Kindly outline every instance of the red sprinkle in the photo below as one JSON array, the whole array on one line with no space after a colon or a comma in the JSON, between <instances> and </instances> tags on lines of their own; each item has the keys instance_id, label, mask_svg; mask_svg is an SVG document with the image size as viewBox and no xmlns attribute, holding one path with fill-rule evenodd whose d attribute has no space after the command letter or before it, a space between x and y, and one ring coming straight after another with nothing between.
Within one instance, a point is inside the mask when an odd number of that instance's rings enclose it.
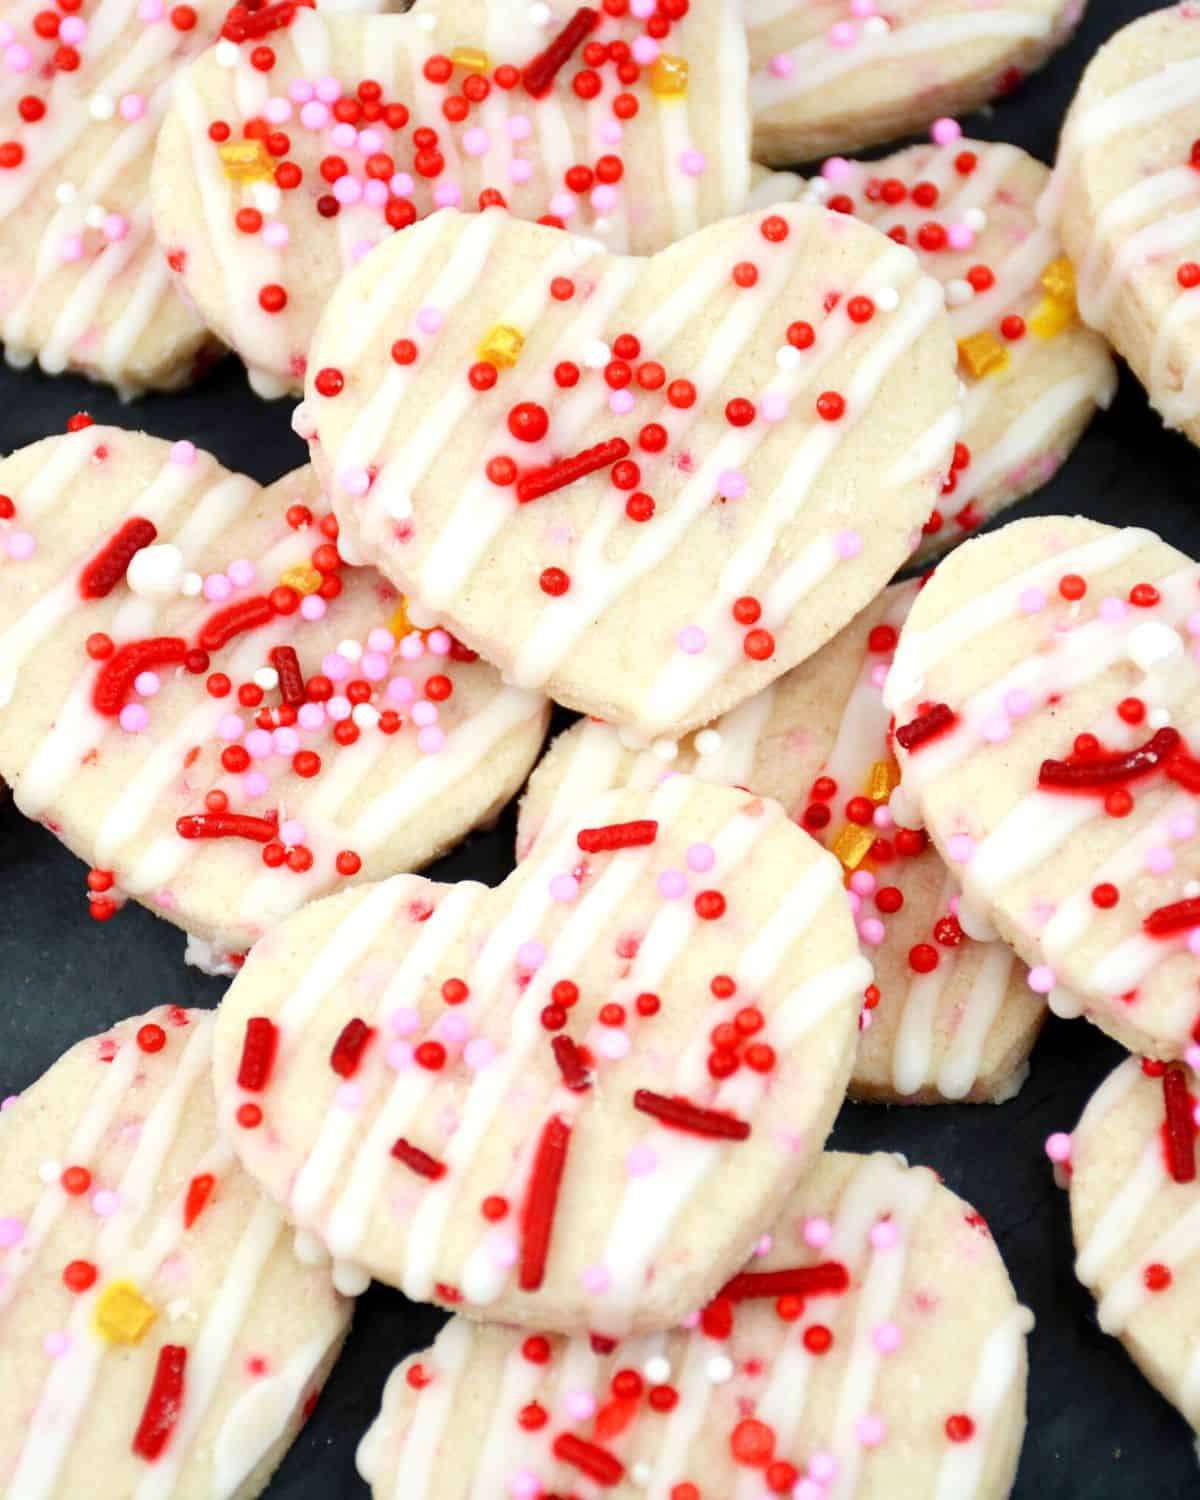
<instances>
[{"instance_id":1,"label":"red sprinkle","mask_svg":"<svg viewBox=\"0 0 1200 1500\"><path fill-rule=\"evenodd\" d=\"M375 1030L359 1018L353 1018L344 1027L333 1046L330 1057L330 1065L335 1073L348 1080L357 1072L366 1049L375 1034Z\"/></svg>"},{"instance_id":2,"label":"red sprinkle","mask_svg":"<svg viewBox=\"0 0 1200 1500\"><path fill-rule=\"evenodd\" d=\"M213 1174L207 1173L192 1177L186 1193L183 1216L185 1229L190 1229L209 1201L217 1181Z\"/></svg>"},{"instance_id":3,"label":"red sprinkle","mask_svg":"<svg viewBox=\"0 0 1200 1500\"><path fill-rule=\"evenodd\" d=\"M582 1092L591 1087L591 1074L581 1050L573 1040L565 1035L559 1034L552 1039L552 1051L566 1087L573 1092Z\"/></svg>"},{"instance_id":4,"label":"red sprinkle","mask_svg":"<svg viewBox=\"0 0 1200 1500\"><path fill-rule=\"evenodd\" d=\"M848 1290L851 1281L846 1267L839 1262L823 1262L812 1266L787 1268L768 1272L744 1272L735 1276L723 1287L718 1295L736 1301L793 1296L803 1297L831 1294L842 1294Z\"/></svg>"},{"instance_id":5,"label":"red sprinkle","mask_svg":"<svg viewBox=\"0 0 1200 1500\"><path fill-rule=\"evenodd\" d=\"M1038 787L1054 790L1106 793L1119 784L1148 775L1159 767L1163 760L1177 750L1180 744L1180 733L1171 727L1160 730L1146 743L1126 753L1091 755L1061 761L1045 760L1039 769Z\"/></svg>"},{"instance_id":6,"label":"red sprinkle","mask_svg":"<svg viewBox=\"0 0 1200 1500\"><path fill-rule=\"evenodd\" d=\"M278 830L275 820L243 814L227 813L206 813L179 817L176 824L177 833L186 840L205 839L240 838L264 844L276 837Z\"/></svg>"},{"instance_id":7,"label":"red sprinkle","mask_svg":"<svg viewBox=\"0 0 1200 1500\"><path fill-rule=\"evenodd\" d=\"M1196 1177L1195 1144L1197 1130L1193 1116L1193 1106L1184 1069L1176 1065L1167 1068L1163 1076L1163 1089L1165 1113L1165 1138L1169 1171L1173 1180L1178 1183L1192 1182Z\"/></svg>"},{"instance_id":8,"label":"red sprinkle","mask_svg":"<svg viewBox=\"0 0 1200 1500\"><path fill-rule=\"evenodd\" d=\"M144 671L154 668L184 663L188 648L185 641L177 637L159 637L135 642L121 648L108 658L98 675L92 695L93 705L99 713L107 717L116 717L123 706L137 676Z\"/></svg>"},{"instance_id":9,"label":"red sprinkle","mask_svg":"<svg viewBox=\"0 0 1200 1500\"><path fill-rule=\"evenodd\" d=\"M277 1026L267 1017L254 1017L247 1021L242 1054L237 1080L239 1086L245 1090L255 1092L263 1090L269 1080L274 1064L277 1050L279 1034Z\"/></svg>"},{"instance_id":10,"label":"red sprinkle","mask_svg":"<svg viewBox=\"0 0 1200 1500\"><path fill-rule=\"evenodd\" d=\"M907 724L896 729L895 740L906 750L911 751L951 729L958 721L957 715L945 704L935 704Z\"/></svg>"},{"instance_id":11,"label":"red sprinkle","mask_svg":"<svg viewBox=\"0 0 1200 1500\"><path fill-rule=\"evenodd\" d=\"M630 822L580 830L577 836L577 846L586 853L610 852L630 847L653 845L657 837L658 825L655 820L637 820Z\"/></svg>"},{"instance_id":12,"label":"red sprinkle","mask_svg":"<svg viewBox=\"0 0 1200 1500\"><path fill-rule=\"evenodd\" d=\"M1200 898L1189 898L1154 910L1143 920L1143 929L1150 937L1166 937L1200 926Z\"/></svg>"},{"instance_id":13,"label":"red sprinkle","mask_svg":"<svg viewBox=\"0 0 1200 1500\"><path fill-rule=\"evenodd\" d=\"M584 476L609 467L630 454L630 445L623 438L613 438L544 467L531 470L517 482L517 498L520 503L527 503L563 488Z\"/></svg>"},{"instance_id":14,"label":"red sprinkle","mask_svg":"<svg viewBox=\"0 0 1200 1500\"><path fill-rule=\"evenodd\" d=\"M580 7L545 49L535 57L522 71L522 82L527 92L535 98L540 98L548 92L556 75L600 20L600 12L589 7Z\"/></svg>"},{"instance_id":15,"label":"red sprinkle","mask_svg":"<svg viewBox=\"0 0 1200 1500\"><path fill-rule=\"evenodd\" d=\"M132 1443L133 1452L151 1463L160 1457L179 1419L184 1397L187 1348L168 1344L161 1348L147 1401Z\"/></svg>"},{"instance_id":16,"label":"red sprinkle","mask_svg":"<svg viewBox=\"0 0 1200 1500\"><path fill-rule=\"evenodd\" d=\"M625 1472L623 1464L609 1451L570 1433L561 1433L555 1438L552 1451L557 1458L573 1466L601 1485L613 1486L619 1483Z\"/></svg>"},{"instance_id":17,"label":"red sprinkle","mask_svg":"<svg viewBox=\"0 0 1200 1500\"><path fill-rule=\"evenodd\" d=\"M85 599L105 598L125 576L130 562L135 554L155 541L158 530L151 521L140 517L133 517L126 521L120 530L84 568L80 580L80 592Z\"/></svg>"},{"instance_id":18,"label":"red sprinkle","mask_svg":"<svg viewBox=\"0 0 1200 1500\"><path fill-rule=\"evenodd\" d=\"M696 1135L741 1141L749 1137L751 1128L749 1123L729 1114L700 1107L683 1098L672 1098L644 1089L635 1091L633 1102L635 1108L658 1119L666 1124Z\"/></svg>"},{"instance_id":19,"label":"red sprinkle","mask_svg":"<svg viewBox=\"0 0 1200 1500\"><path fill-rule=\"evenodd\" d=\"M570 1141L570 1127L559 1116L551 1116L543 1128L535 1156L532 1173L522 1210L522 1244L518 1286L524 1291L535 1291L542 1285L556 1207Z\"/></svg>"},{"instance_id":20,"label":"red sprinkle","mask_svg":"<svg viewBox=\"0 0 1200 1500\"><path fill-rule=\"evenodd\" d=\"M283 703L289 706L300 707L306 700L304 679L295 649L289 645L282 645L272 649L269 655L269 660L279 676L279 689Z\"/></svg>"},{"instance_id":21,"label":"red sprinkle","mask_svg":"<svg viewBox=\"0 0 1200 1500\"><path fill-rule=\"evenodd\" d=\"M439 1180L448 1170L444 1164L403 1138L398 1138L390 1149L392 1157L403 1163L416 1173L432 1181Z\"/></svg>"},{"instance_id":22,"label":"red sprinkle","mask_svg":"<svg viewBox=\"0 0 1200 1500\"><path fill-rule=\"evenodd\" d=\"M237 635L267 624L274 616L276 612L268 596L256 596L235 603L215 613L200 630L198 641L201 648L209 652L218 651Z\"/></svg>"}]
</instances>

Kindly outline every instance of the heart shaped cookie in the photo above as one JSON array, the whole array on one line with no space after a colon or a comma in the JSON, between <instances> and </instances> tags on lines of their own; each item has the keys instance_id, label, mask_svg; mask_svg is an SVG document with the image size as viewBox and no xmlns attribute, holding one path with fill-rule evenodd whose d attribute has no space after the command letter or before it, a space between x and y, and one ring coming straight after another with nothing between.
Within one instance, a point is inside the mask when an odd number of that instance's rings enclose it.
<instances>
[{"instance_id":1,"label":"heart shaped cookie","mask_svg":"<svg viewBox=\"0 0 1200 1500\"><path fill-rule=\"evenodd\" d=\"M220 1112L246 1167L286 1214L334 1254L413 1296L507 1323L616 1335L671 1326L731 1276L820 1150L848 1079L859 1002L871 968L858 954L837 863L789 822L778 804L677 776L652 792L617 791L592 802L493 891L470 882L446 887L408 875L324 900L282 923L254 949L221 1008L214 1065Z\"/></svg>"},{"instance_id":2,"label":"heart shaped cookie","mask_svg":"<svg viewBox=\"0 0 1200 1500\"><path fill-rule=\"evenodd\" d=\"M0 1128L0 1370L7 1418L0 1433L0 1470L6 1495L31 1500L86 1495L96 1500L203 1495L249 1500L261 1493L314 1404L348 1329L351 1306L335 1293L328 1273L301 1265L288 1230L217 1135L210 1071L214 1024L210 1014L163 1006L76 1045L20 1097L5 1100Z\"/></svg>"},{"instance_id":3,"label":"heart shaped cookie","mask_svg":"<svg viewBox=\"0 0 1200 1500\"><path fill-rule=\"evenodd\" d=\"M746 0L751 63L751 101L756 159L785 165L812 160L833 151L854 150L917 133L939 118L966 113L1013 89L1067 40L1085 9L1082 0L852 0ZM949 131L953 121L938 122Z\"/></svg>"},{"instance_id":4,"label":"heart shaped cookie","mask_svg":"<svg viewBox=\"0 0 1200 1500\"><path fill-rule=\"evenodd\" d=\"M918 592L914 583L888 589L814 657L680 745L670 761L624 748L617 730L594 720L582 721L556 738L532 776L522 800L518 832L519 858L593 796L620 784L651 788L673 771L775 797L813 837L829 845L842 861L863 949L874 965L874 983L867 989L850 1091L857 1098L914 1103L960 1100L1001 1102L1018 1091L1047 1009L1026 983L1026 969L1004 944L967 940L956 918L957 886L921 832L894 828L885 804L898 777L880 691L900 628Z\"/></svg>"},{"instance_id":5,"label":"heart shaped cookie","mask_svg":"<svg viewBox=\"0 0 1200 1500\"><path fill-rule=\"evenodd\" d=\"M261 395L302 389L312 332L334 285L373 245L439 207L504 205L514 214L594 236L615 250L650 254L707 223L745 209L749 185L748 62L738 7L711 0L577 7L567 0L531 7L526 0L478 0L446 5L423 2L403 17L352 19L296 8L290 24L272 33L268 66L254 40L217 46L182 77L161 135L153 184L155 228L190 297L208 322L243 358Z\"/></svg>"},{"instance_id":6,"label":"heart shaped cookie","mask_svg":"<svg viewBox=\"0 0 1200 1500\"><path fill-rule=\"evenodd\" d=\"M1200 1017L1200 908L1194 883L1200 871L1196 797L1200 786L1200 670L1195 639L1200 630L1200 567L1145 530L1112 528L1081 518L1050 517L1017 522L960 548L940 565L907 618L885 690L902 770L901 798L890 806L903 819L923 813L929 832L964 888L963 926L977 934L993 924L1031 966L1030 984L1063 1013L1083 1013L1130 1048L1169 1058L1184 1054Z\"/></svg>"},{"instance_id":7,"label":"heart shaped cookie","mask_svg":"<svg viewBox=\"0 0 1200 1500\"><path fill-rule=\"evenodd\" d=\"M1078 298L1082 317L1107 336L1132 367L1164 421L1200 443L1200 231L1194 209L1196 108L1200 95L1200 31L1193 5L1160 8L1120 31L1092 58L1062 129L1053 188L1045 204L1079 270Z\"/></svg>"},{"instance_id":8,"label":"heart shaped cookie","mask_svg":"<svg viewBox=\"0 0 1200 1500\"><path fill-rule=\"evenodd\" d=\"M523 1497L584 1492L625 1500L640 1498L755 1500L763 1494L889 1500L900 1494L949 1500L1007 1500L1023 1437L1029 1310L1020 1307L984 1220L925 1168L908 1168L897 1156L826 1153L792 1195L773 1233L763 1237L749 1265L686 1328L609 1347L451 1320L432 1347L402 1362L387 1382L380 1414L359 1447L358 1465L376 1500L430 1500L460 1492Z\"/></svg>"},{"instance_id":9,"label":"heart shaped cookie","mask_svg":"<svg viewBox=\"0 0 1200 1500\"><path fill-rule=\"evenodd\" d=\"M546 701L501 685L496 673L440 630L415 632L394 589L371 570L346 570L336 547L337 530L309 468L264 489L186 444L89 425L22 450L0 464L0 768L26 815L43 821L88 864L93 916L110 917L122 896L133 896L198 939L196 955L218 962L245 949L281 916L350 880L375 878L427 862L499 810L523 780L546 731Z\"/></svg>"},{"instance_id":10,"label":"heart shaped cookie","mask_svg":"<svg viewBox=\"0 0 1200 1500\"><path fill-rule=\"evenodd\" d=\"M913 548L949 469L958 422L955 358L940 285L921 274L914 254L849 217L795 203L707 227L647 261L611 256L585 241L496 213L435 215L378 248L334 292L312 347L306 400L297 415L349 543L517 683L648 735L676 735L706 722L813 652L875 594Z\"/></svg>"},{"instance_id":11,"label":"heart shaped cookie","mask_svg":"<svg viewBox=\"0 0 1200 1500\"><path fill-rule=\"evenodd\" d=\"M1115 1070L1094 1094L1071 1136L1051 1136L1047 1149L1069 1174L1071 1222L1077 1254L1076 1275L1097 1297L1097 1320L1103 1332L1119 1338L1143 1373L1194 1428L1200 1426L1200 1385L1197 1378L1200 1326L1196 1313L1200 1271L1195 1252L1200 1226L1200 1193L1196 1173L1196 1076L1189 1068L1150 1063L1132 1057Z\"/></svg>"},{"instance_id":12,"label":"heart shaped cookie","mask_svg":"<svg viewBox=\"0 0 1200 1500\"><path fill-rule=\"evenodd\" d=\"M947 548L1000 510L1047 482L1067 457L1098 407L1107 407L1116 391L1116 372L1105 341L1078 320L1072 267L1054 230L1039 224L1036 210L1049 178L1048 169L1016 146L960 138L943 145L916 146L869 164L832 158L804 190L807 197L862 218L914 249L924 268L944 285L966 393L960 445L917 554L920 560Z\"/></svg>"}]
</instances>

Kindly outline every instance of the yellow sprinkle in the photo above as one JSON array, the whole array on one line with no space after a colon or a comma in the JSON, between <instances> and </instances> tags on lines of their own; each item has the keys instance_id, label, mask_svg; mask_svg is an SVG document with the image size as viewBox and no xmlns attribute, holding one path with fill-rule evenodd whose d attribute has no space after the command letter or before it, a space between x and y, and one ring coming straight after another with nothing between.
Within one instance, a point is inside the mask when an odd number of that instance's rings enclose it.
<instances>
[{"instance_id":1,"label":"yellow sprinkle","mask_svg":"<svg viewBox=\"0 0 1200 1500\"><path fill-rule=\"evenodd\" d=\"M490 363L499 368L510 368L516 364L521 354L525 341L522 333L511 325L499 324L490 329L479 346L478 351L479 358Z\"/></svg>"},{"instance_id":2,"label":"yellow sprinkle","mask_svg":"<svg viewBox=\"0 0 1200 1500\"><path fill-rule=\"evenodd\" d=\"M832 846L833 851L847 871L853 871L862 863L874 841L875 836L872 830L857 824L848 824L838 835Z\"/></svg>"},{"instance_id":3,"label":"yellow sprinkle","mask_svg":"<svg viewBox=\"0 0 1200 1500\"><path fill-rule=\"evenodd\" d=\"M687 93L689 65L685 58L665 53L661 53L652 65L650 73L650 89L656 96L678 96Z\"/></svg>"},{"instance_id":4,"label":"yellow sprinkle","mask_svg":"<svg viewBox=\"0 0 1200 1500\"><path fill-rule=\"evenodd\" d=\"M1064 301L1052 296L1042 298L1029 320L1028 327L1034 335L1044 340L1048 340L1058 336L1076 320L1076 309L1073 301Z\"/></svg>"},{"instance_id":5,"label":"yellow sprinkle","mask_svg":"<svg viewBox=\"0 0 1200 1500\"><path fill-rule=\"evenodd\" d=\"M959 360L975 379L1002 372L1007 369L1011 358L1009 352L998 336L990 330L984 330L958 342Z\"/></svg>"},{"instance_id":6,"label":"yellow sprinkle","mask_svg":"<svg viewBox=\"0 0 1200 1500\"><path fill-rule=\"evenodd\" d=\"M880 761L872 765L867 794L870 800L878 804L886 802L899 781L899 768L894 762Z\"/></svg>"},{"instance_id":7,"label":"yellow sprinkle","mask_svg":"<svg viewBox=\"0 0 1200 1500\"><path fill-rule=\"evenodd\" d=\"M263 142L256 139L240 139L222 144L217 148L227 177L236 182L249 183L271 180L274 175L274 163Z\"/></svg>"},{"instance_id":8,"label":"yellow sprinkle","mask_svg":"<svg viewBox=\"0 0 1200 1500\"><path fill-rule=\"evenodd\" d=\"M405 597L401 594L399 603L387 627L397 641L412 633L414 628L408 616Z\"/></svg>"},{"instance_id":9,"label":"yellow sprinkle","mask_svg":"<svg viewBox=\"0 0 1200 1500\"><path fill-rule=\"evenodd\" d=\"M1041 276L1041 285L1051 298L1055 301L1074 304L1076 296L1076 280L1074 267L1069 257L1063 255L1048 264Z\"/></svg>"},{"instance_id":10,"label":"yellow sprinkle","mask_svg":"<svg viewBox=\"0 0 1200 1500\"><path fill-rule=\"evenodd\" d=\"M285 570L280 579L281 586L290 587L302 596L313 594L321 587L322 575L314 568L307 565L298 565Z\"/></svg>"},{"instance_id":11,"label":"yellow sprinkle","mask_svg":"<svg viewBox=\"0 0 1200 1500\"><path fill-rule=\"evenodd\" d=\"M472 72L485 73L489 70L490 64L489 54L481 48L463 46L454 48L449 55L453 64Z\"/></svg>"},{"instance_id":12,"label":"yellow sprinkle","mask_svg":"<svg viewBox=\"0 0 1200 1500\"><path fill-rule=\"evenodd\" d=\"M139 1343L157 1317L157 1311L143 1296L131 1281L119 1280L108 1284L98 1298L94 1315L94 1322L97 1332L111 1343L134 1345Z\"/></svg>"}]
</instances>

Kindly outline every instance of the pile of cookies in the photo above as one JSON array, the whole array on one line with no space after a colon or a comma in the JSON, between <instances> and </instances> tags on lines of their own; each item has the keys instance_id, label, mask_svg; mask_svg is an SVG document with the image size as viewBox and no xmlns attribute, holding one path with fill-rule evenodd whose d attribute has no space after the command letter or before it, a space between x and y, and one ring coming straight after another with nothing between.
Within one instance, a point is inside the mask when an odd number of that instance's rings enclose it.
<instances>
[{"instance_id":1,"label":"pile of cookies","mask_svg":"<svg viewBox=\"0 0 1200 1500\"><path fill-rule=\"evenodd\" d=\"M396 1366L356 1461L376 1500L718 1500L1007 1497L1017 1474L1031 1329L983 1218L923 1165L823 1149L844 1097L905 1105L1004 1102L1020 1091L1046 1014L1086 1017L1133 1052L1047 1152L1069 1195L1079 1277L1149 1380L1200 1426L1200 1102L1200 566L1144 529L1047 516L974 531L1052 477L1115 388L1114 346L1167 422L1200 442L1200 6L1169 6L1112 37L1084 75L1053 173L1014 146L967 139L953 116L1010 90L1071 34L1080 0L696 0L420 0L403 15L345 3L59 0L0 20L9 138L0 143L0 332L9 361L83 373L130 394L185 385L227 346L261 396L289 395L310 462L265 488L196 447L86 417L0 461L0 770L18 805L87 863L86 905L101 924L132 899L183 930L188 962L232 980L216 1013L166 1004L80 1043L0 1117L0 1493L8 1500L258 1496L313 1406L371 1280L453 1313L432 1347ZM515 868L496 888L415 874L520 797ZM867 161L840 155L918 132L929 140ZM771 169L826 154L809 176Z\"/></svg>"}]
</instances>

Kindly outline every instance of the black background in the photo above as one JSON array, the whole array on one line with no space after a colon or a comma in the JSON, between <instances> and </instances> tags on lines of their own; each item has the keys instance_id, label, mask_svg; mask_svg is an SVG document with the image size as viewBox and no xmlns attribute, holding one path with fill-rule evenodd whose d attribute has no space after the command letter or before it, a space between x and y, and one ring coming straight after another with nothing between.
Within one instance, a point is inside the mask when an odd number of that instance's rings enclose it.
<instances>
[{"instance_id":1,"label":"black background","mask_svg":"<svg viewBox=\"0 0 1200 1500\"><path fill-rule=\"evenodd\" d=\"M893 1149L937 1170L988 1218L1022 1300L1035 1310L1027 1435L1015 1495L1023 1500L1122 1500L1136 1495L1161 1500L1200 1494L1200 1472L1187 1425L1142 1379L1119 1345L1096 1329L1090 1296L1074 1281L1065 1196L1056 1189L1041 1146L1048 1132L1072 1128L1088 1096L1120 1058L1120 1049L1086 1023L1051 1021L1035 1052L1031 1077L1021 1094L1007 1105L895 1109L846 1105L832 1140L844 1149ZM46 831L23 820L9 802L0 812L0 1097L27 1086L76 1040L157 1003L215 1004L225 984L184 969L182 934L131 902L110 924L94 924L87 915L83 867ZM183 396L145 398L125 407L105 388L0 367L0 451L6 452L62 429L73 411L202 445L230 466L270 482L305 460L305 449L289 428L291 402L262 403L249 391L238 363L230 358ZM1107 522L1149 525L1183 550L1200 555L1200 521L1195 514L1200 455L1181 437L1163 431L1136 381L1125 372L1114 409L1097 420L1056 480L1013 513L1080 512ZM314 1416L267 1492L269 1500L359 1500L367 1494L352 1465L355 1444L375 1412L385 1376L398 1357L429 1342L443 1316L377 1285L361 1299L354 1331ZM1053 158L1059 124L1089 56L1121 25L1156 6L1133 0L1094 0L1072 44L995 110L967 122L968 133L1016 142L1047 162ZM430 872L442 880L475 877L495 885L511 867L515 820L511 808L495 831L471 840Z\"/></svg>"}]
</instances>

